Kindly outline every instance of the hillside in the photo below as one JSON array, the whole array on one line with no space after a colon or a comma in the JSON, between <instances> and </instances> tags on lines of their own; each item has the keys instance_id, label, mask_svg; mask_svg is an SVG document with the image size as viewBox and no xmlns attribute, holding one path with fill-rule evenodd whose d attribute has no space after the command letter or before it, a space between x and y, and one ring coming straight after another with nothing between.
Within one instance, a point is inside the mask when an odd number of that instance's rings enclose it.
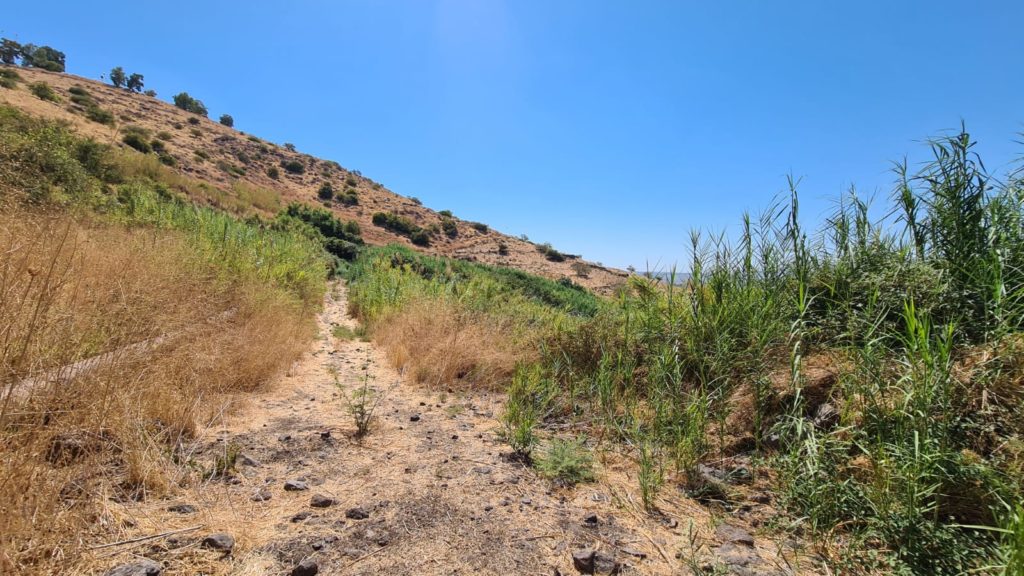
<instances>
[{"instance_id":1,"label":"hillside","mask_svg":"<svg viewBox=\"0 0 1024 576\"><path fill-rule=\"evenodd\" d=\"M323 205L316 193L327 182L338 196L354 193L359 204L349 206L336 198L326 205L341 218L359 222L365 242L376 245L398 243L432 254L512 268L553 279L567 278L599 293L609 293L624 281L628 273L581 260L568 254L561 263L544 257L536 244L454 217L457 233L452 237L439 231L432 235L429 247L415 246L408 238L373 224L373 213L388 212L403 216L422 228L441 227L442 215L334 161L314 157L230 128L210 119L184 111L162 100L74 75L50 72L34 68L17 68L17 73L25 80L14 89L0 89L0 101L41 117L67 121L77 132L109 144L127 148L122 141L127 132L140 131L148 141L159 136L176 171L209 184L209 188L194 200L241 214L254 211L268 215L292 201ZM84 88L100 109L112 112L115 121L108 125L88 119L83 106L74 103L69 89L76 85ZM44 82L51 86L60 100L56 102L39 99L27 87L34 82ZM282 167L289 162L300 162L303 171L297 174ZM267 174L274 167L277 171L277 179Z\"/></svg>"}]
</instances>

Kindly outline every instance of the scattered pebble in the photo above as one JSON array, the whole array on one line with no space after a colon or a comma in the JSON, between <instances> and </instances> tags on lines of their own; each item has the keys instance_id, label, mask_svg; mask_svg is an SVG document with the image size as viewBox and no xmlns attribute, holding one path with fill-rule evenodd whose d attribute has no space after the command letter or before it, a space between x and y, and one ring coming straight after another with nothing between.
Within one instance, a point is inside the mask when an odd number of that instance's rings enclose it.
<instances>
[{"instance_id":1,"label":"scattered pebble","mask_svg":"<svg viewBox=\"0 0 1024 576\"><path fill-rule=\"evenodd\" d=\"M103 576L159 576L162 571L162 566L154 561L147 559L141 560L117 566L106 572Z\"/></svg>"},{"instance_id":2,"label":"scattered pebble","mask_svg":"<svg viewBox=\"0 0 1024 576\"><path fill-rule=\"evenodd\" d=\"M369 513L364 509L360 507L355 507L348 509L345 513L346 518L357 520L365 519L369 517Z\"/></svg>"},{"instance_id":3,"label":"scattered pebble","mask_svg":"<svg viewBox=\"0 0 1024 576\"><path fill-rule=\"evenodd\" d=\"M230 553L236 543L234 537L226 533L215 533L205 537L201 542L201 546L205 548L222 551L226 553Z\"/></svg>"},{"instance_id":4,"label":"scattered pebble","mask_svg":"<svg viewBox=\"0 0 1024 576\"><path fill-rule=\"evenodd\" d=\"M303 491L308 489L308 486L306 482L299 480L287 480L284 485L284 490L289 491Z\"/></svg>"}]
</instances>

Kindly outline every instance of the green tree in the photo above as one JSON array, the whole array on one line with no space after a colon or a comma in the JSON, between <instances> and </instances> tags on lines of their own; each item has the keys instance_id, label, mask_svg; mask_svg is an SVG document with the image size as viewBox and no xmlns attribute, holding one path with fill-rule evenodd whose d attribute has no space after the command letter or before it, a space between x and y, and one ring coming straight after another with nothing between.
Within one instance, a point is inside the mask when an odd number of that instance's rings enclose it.
<instances>
[{"instance_id":1,"label":"green tree","mask_svg":"<svg viewBox=\"0 0 1024 576\"><path fill-rule=\"evenodd\" d=\"M132 73L127 80L126 87L130 90L137 93L141 92L144 86L144 79L143 75L136 73Z\"/></svg>"},{"instance_id":2,"label":"green tree","mask_svg":"<svg viewBox=\"0 0 1024 576\"><path fill-rule=\"evenodd\" d=\"M220 116L219 122L223 125L229 127L233 127L234 122L232 116L228 114L224 114Z\"/></svg>"},{"instance_id":3,"label":"green tree","mask_svg":"<svg viewBox=\"0 0 1024 576\"><path fill-rule=\"evenodd\" d=\"M173 97L174 104L179 108L198 115L207 116L208 112L204 104L199 100L192 97L186 92L182 92Z\"/></svg>"},{"instance_id":4,"label":"green tree","mask_svg":"<svg viewBox=\"0 0 1024 576\"><path fill-rule=\"evenodd\" d=\"M26 44L22 48L21 54L22 66L39 68L53 72L65 72L65 53L48 46L37 46L30 44Z\"/></svg>"},{"instance_id":5,"label":"green tree","mask_svg":"<svg viewBox=\"0 0 1024 576\"><path fill-rule=\"evenodd\" d=\"M16 63L17 59L21 58L23 48L21 44L15 41L3 37L0 41L0 62L7 65L12 65Z\"/></svg>"},{"instance_id":6,"label":"green tree","mask_svg":"<svg viewBox=\"0 0 1024 576\"><path fill-rule=\"evenodd\" d=\"M116 87L121 88L125 86L126 80L126 76L124 71L122 67L118 66L111 70L109 75L109 79L112 85Z\"/></svg>"}]
</instances>

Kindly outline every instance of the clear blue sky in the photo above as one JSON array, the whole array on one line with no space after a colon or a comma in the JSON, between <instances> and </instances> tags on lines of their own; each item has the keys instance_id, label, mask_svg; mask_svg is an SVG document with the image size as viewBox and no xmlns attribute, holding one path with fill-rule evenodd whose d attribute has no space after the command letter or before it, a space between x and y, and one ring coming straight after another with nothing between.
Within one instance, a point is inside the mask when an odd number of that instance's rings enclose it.
<instances>
[{"instance_id":1,"label":"clear blue sky","mask_svg":"<svg viewBox=\"0 0 1024 576\"><path fill-rule=\"evenodd\" d=\"M686 260L688 231L694 227L722 229L735 224L742 210L760 211L784 187L787 173L802 177L803 213L809 222L824 215L833 199L851 184L886 195L891 188L890 160L922 158L921 140L966 121L991 169L1004 168L1024 151L1015 141L1024 127L1024 2L1019 1L685 2L514 0L223 2L85 2L11 3L3 9L0 34L66 51L69 72L96 78L116 65L145 74L146 84L166 99L182 89L205 101L213 117L230 112L241 130L339 162L436 209L452 209L457 215L616 266Z\"/></svg>"}]
</instances>

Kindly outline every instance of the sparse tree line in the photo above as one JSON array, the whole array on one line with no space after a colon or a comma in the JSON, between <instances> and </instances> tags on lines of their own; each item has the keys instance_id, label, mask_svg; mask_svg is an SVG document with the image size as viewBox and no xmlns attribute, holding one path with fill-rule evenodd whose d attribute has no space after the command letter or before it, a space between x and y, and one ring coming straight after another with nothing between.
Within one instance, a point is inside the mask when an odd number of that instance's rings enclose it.
<instances>
[{"instance_id":1,"label":"sparse tree line","mask_svg":"<svg viewBox=\"0 0 1024 576\"><path fill-rule=\"evenodd\" d=\"M130 91L138 93L142 92L144 85L144 75L137 73L133 73L128 76L120 65L111 70L109 77L111 84L119 88L125 88ZM149 91L148 95L155 96L155 92Z\"/></svg>"},{"instance_id":2,"label":"sparse tree line","mask_svg":"<svg viewBox=\"0 0 1024 576\"><path fill-rule=\"evenodd\" d=\"M39 46L29 43L25 44L6 38L0 38L0 62L6 65L20 65L24 67L33 67L55 72L65 72L65 53L48 46Z\"/></svg>"}]
</instances>

